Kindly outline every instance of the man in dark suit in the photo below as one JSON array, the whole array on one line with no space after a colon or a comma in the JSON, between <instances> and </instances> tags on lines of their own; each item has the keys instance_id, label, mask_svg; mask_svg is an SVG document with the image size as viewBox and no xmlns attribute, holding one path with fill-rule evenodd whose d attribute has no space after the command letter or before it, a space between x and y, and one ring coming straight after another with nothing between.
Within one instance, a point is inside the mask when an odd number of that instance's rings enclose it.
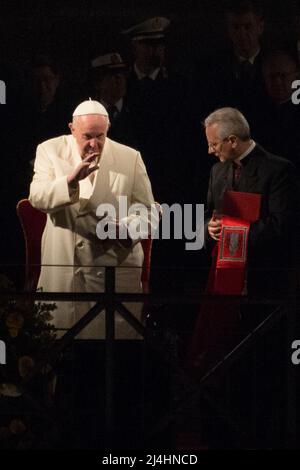
<instances>
[{"instance_id":1,"label":"man in dark suit","mask_svg":"<svg viewBox=\"0 0 300 470\"><path fill-rule=\"evenodd\" d=\"M98 56L91 61L91 93L95 96L96 100L100 101L107 110L109 115L110 125L108 133L109 137L114 140L123 144L139 149L137 135L135 128L132 110L128 104L127 91L127 66L118 52L113 52Z\"/></svg>"},{"instance_id":2,"label":"man in dark suit","mask_svg":"<svg viewBox=\"0 0 300 470\"><path fill-rule=\"evenodd\" d=\"M170 25L170 19L163 17L153 17L122 32L132 39L130 47L133 60L128 77L128 101L135 120L135 127L138 139L138 148L142 153L152 185L154 193L160 202L166 202L170 204L181 200L182 194L182 186L178 192L180 185L176 169L176 163L180 161L181 172L188 172L181 158L183 149L182 142L184 133L181 129L186 128L185 109L178 113L178 92L181 97L181 107L185 107L187 90L184 79L175 72L170 65L168 58L168 52L167 32ZM169 184L164 184L167 179Z\"/></svg>"},{"instance_id":3,"label":"man in dark suit","mask_svg":"<svg viewBox=\"0 0 300 470\"><path fill-rule=\"evenodd\" d=\"M264 334L262 328L258 329L261 335L253 336L249 342L244 338L279 307L281 312L289 313L286 302L282 300L292 286L289 277L290 262L296 259L296 239L299 225L297 205L298 199L295 171L291 162L269 153L251 139L249 125L243 114L237 108L219 108L209 115L204 122L209 154L213 154L220 160L212 168L210 176L207 207L206 242L208 247L225 238L220 219L225 190L261 194L261 206L258 220L250 223L248 245L248 296L260 301L240 304L232 301L203 304L194 329L191 351L192 364L195 374L202 376L228 355L234 361L234 367L219 369L219 373L212 376L215 380L211 387L218 405L225 406L227 415L242 426L237 436L228 425L223 432L227 437L215 438L218 422L213 413L210 419L213 424L213 439L217 440L216 446L244 446L270 448L282 445L282 436L278 431L278 423L284 420L286 392L286 353L287 343L286 330L288 314L280 321L273 315L272 324ZM226 269L226 287L238 280L236 266ZM227 231L233 230L245 222L242 217L227 223ZM206 416L206 408L199 407L199 414ZM241 342L243 349L235 349ZM266 297L270 302L262 302ZM227 262L232 260L228 254Z\"/></svg>"},{"instance_id":4,"label":"man in dark suit","mask_svg":"<svg viewBox=\"0 0 300 470\"><path fill-rule=\"evenodd\" d=\"M300 107L294 104L292 96L294 91L292 87L293 81L300 79L300 64L296 55L291 51L287 49L285 50L273 50L265 59L263 65L263 71L264 83L266 91L266 99L261 103L259 114L252 128L253 136L270 151L280 155L287 159L292 161L300 176L300 137L299 133L300 123Z\"/></svg>"},{"instance_id":5,"label":"man in dark suit","mask_svg":"<svg viewBox=\"0 0 300 470\"><path fill-rule=\"evenodd\" d=\"M296 253L297 249L295 233L299 223L297 182L294 167L289 161L269 153L251 139L249 124L243 115L236 108L221 108L210 114L204 121L205 130L208 143L209 154L213 154L221 161L214 165L211 171L208 193L208 204L207 242L214 242L220 240L221 228L221 222L214 211L221 212L223 196L226 189L249 193L257 193L261 195L261 206L259 219L250 225L248 249L248 284L249 294L285 294L288 288L288 276L286 271L297 258Z\"/></svg>"},{"instance_id":6,"label":"man in dark suit","mask_svg":"<svg viewBox=\"0 0 300 470\"><path fill-rule=\"evenodd\" d=\"M204 104L207 114L218 107L229 106L236 107L246 114L251 124L255 122L260 103L264 95L262 75L262 62L264 54L264 48L262 42L262 38L264 31L264 23L263 12L258 1L252 0L230 0L225 3L224 16L224 22L226 26L227 34L230 43L230 47L223 50L212 58L208 58L208 63L203 64L207 71L208 76L204 78L205 91L204 96ZM201 75L205 68L201 67Z\"/></svg>"},{"instance_id":7,"label":"man in dark suit","mask_svg":"<svg viewBox=\"0 0 300 470\"><path fill-rule=\"evenodd\" d=\"M194 168L190 150L191 146L188 136L190 132L189 120L187 119L190 102L187 98L188 89L184 78L174 70L174 65L170 64L168 52L169 48L168 31L171 21L165 17L152 17L122 32L131 39L130 45L131 53L133 59L128 78L128 102L133 115L138 141L138 148L142 153L156 199L161 203L166 203L170 205L177 202L182 203L186 201L189 196L191 184L187 185L181 185L183 180L191 182L191 168ZM154 244L152 255L152 263L154 275L152 275L152 285L160 289L163 284L161 280L165 275L162 269L155 269L156 265L162 268L166 267L173 277L171 281L169 277L169 287L177 290L177 283L182 284L182 280L178 278L183 271L177 268L190 262L186 254L182 240L169 240L168 243ZM180 93L180 112L178 112L178 97Z\"/></svg>"}]
</instances>

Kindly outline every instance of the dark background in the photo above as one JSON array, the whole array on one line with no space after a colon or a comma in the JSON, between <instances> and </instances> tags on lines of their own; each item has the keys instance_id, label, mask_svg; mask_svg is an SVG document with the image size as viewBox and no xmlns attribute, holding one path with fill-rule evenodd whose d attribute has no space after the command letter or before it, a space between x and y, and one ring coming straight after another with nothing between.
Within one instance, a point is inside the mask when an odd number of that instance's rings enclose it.
<instances>
[{"instance_id":1,"label":"dark background","mask_svg":"<svg viewBox=\"0 0 300 470\"><path fill-rule=\"evenodd\" d=\"M179 183L173 185L181 188L178 201L204 203L207 189L209 167L215 160L207 158L207 148L201 126L201 105L194 106L194 92L201 94L201 85L197 82L203 71L203 64L216 64L229 44L226 34L222 2L214 0L186 0L182 1L160 0L148 1L144 0L60 1L13 1L0 1L0 80L4 80L7 85L7 104L0 106L0 133L2 140L3 162L0 197L4 207L0 216L0 224L2 231L1 245L8 247L2 255L0 264L11 263L19 264L24 262L23 236L15 212L16 201L27 196L32 169L28 163L34 159L35 151L26 147L26 141L33 134L30 116L31 107L29 71L32 58L40 53L49 55L58 62L65 94L76 97L72 108L90 95L87 85L90 62L95 56L109 52L118 51L130 62L130 40L120 32L153 16L167 16L171 21L167 37L169 69L177 76L184 76L187 89L194 80L197 85L186 93L179 88L175 97L178 115L184 114L185 128L181 131L191 143L190 150L183 158L180 152L172 161L173 173L181 178ZM267 47L293 39L294 34L294 0L276 2L264 0L265 26L264 41ZM201 264L197 257L191 256L197 266ZM164 198L154 195L163 203ZM188 94L190 102L184 102ZM191 259L183 263L190 265ZM183 197L185 191L189 194ZM186 169L182 169L184 162Z\"/></svg>"},{"instance_id":2,"label":"dark background","mask_svg":"<svg viewBox=\"0 0 300 470\"><path fill-rule=\"evenodd\" d=\"M1 58L14 62L23 67L33 55L40 52L47 53L57 58L70 79L84 81L84 74L90 60L95 55L118 49L126 55L128 43L119 32L152 16L166 16L172 20L168 38L170 62L178 70L188 73L193 70L193 66L203 54L212 53L227 44L222 13L222 2L214 0L154 1L139 0L71 1L14 1L0 3L0 48ZM268 44L278 39L283 40L291 34L293 19L293 0L278 2L266 0L263 3L265 8L266 22L265 40Z\"/></svg>"},{"instance_id":3,"label":"dark background","mask_svg":"<svg viewBox=\"0 0 300 470\"><path fill-rule=\"evenodd\" d=\"M136 0L60 1L8 1L4 2L0 0L0 79L6 79L2 74L1 63L8 63L26 77L26 69L32 57L39 53L46 53L58 60L65 80L70 86L84 91L90 60L96 56L108 52L119 51L129 59L129 41L120 34L121 30L154 16L165 16L172 20L167 40L169 44L169 63L174 70L188 78L193 78L195 69L199 71L200 60L207 55L218 60L219 52L228 46L222 10L222 2L214 0L159 0ZM6 132L0 122L2 173L0 188L0 198L2 205L0 216L0 228L1 264L24 262L24 252L23 237L15 211L15 206L18 199L27 196L25 183L31 179L23 176L27 163L34 155L21 154L22 145L17 145L25 136L24 121L17 123L14 118L16 93L7 97L7 105L0 106ZM294 36L294 2L290 0L278 2L265 0L265 31L264 40L267 46L287 41ZM188 307L183 309L180 305L177 310L163 312L168 321L168 314L179 323L180 328L189 330L195 313ZM186 264L191 267L204 265L204 260L199 258L203 253L195 255L191 251L189 259L185 258L177 269L179 282L183 276L189 280L189 274L182 268ZM23 266L19 273L13 265L10 270L3 269L17 285L22 286L23 278ZM200 195L202 190L200 183L206 185L208 180L205 175L197 187L197 202L201 203L205 200ZM181 293L183 289L173 274L174 289ZM182 169L180 165L182 161L178 157L176 171L181 175ZM251 414L252 410L247 403L243 403L242 409ZM270 346L270 364L277 365ZM165 276L166 282L162 284L162 288L171 283L169 273ZM11 121L6 122L6 112L12 111ZM247 366L251 359L243 367L244 374L250 375ZM182 95L178 92L179 114ZM172 248L171 257L175 253L178 260L178 251ZM200 179L201 173L196 168L194 172ZM203 156L196 147L195 155ZM26 108L21 117L26 120ZM271 337L271 347L277 338ZM264 433L264 426L260 425L260 433ZM208 156L206 146L203 160ZM82 417L78 415L78 421L82 425ZM187 176L185 180L188 187L190 180ZM268 343L259 345L268 349ZM282 378L276 369L278 381ZM25 161L21 166L20 154ZM93 363L89 363L92 370Z\"/></svg>"}]
</instances>

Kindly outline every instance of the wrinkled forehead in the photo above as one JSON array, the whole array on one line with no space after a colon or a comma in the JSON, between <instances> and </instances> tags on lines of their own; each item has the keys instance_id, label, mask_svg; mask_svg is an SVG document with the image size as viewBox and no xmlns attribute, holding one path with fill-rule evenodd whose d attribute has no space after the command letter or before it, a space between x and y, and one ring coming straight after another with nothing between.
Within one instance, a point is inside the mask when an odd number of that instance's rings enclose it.
<instances>
[{"instance_id":1,"label":"wrinkled forehead","mask_svg":"<svg viewBox=\"0 0 300 470\"><path fill-rule=\"evenodd\" d=\"M88 133L93 131L104 132L107 130L108 124L108 120L107 116L96 114L89 114L91 115L87 115L77 116L73 117L73 124L76 130L78 130L83 133Z\"/></svg>"},{"instance_id":2,"label":"wrinkled forehead","mask_svg":"<svg viewBox=\"0 0 300 470\"><path fill-rule=\"evenodd\" d=\"M218 122L213 122L215 123L207 124L205 128L206 134L213 135L217 135L219 131L219 128L220 126Z\"/></svg>"}]
</instances>

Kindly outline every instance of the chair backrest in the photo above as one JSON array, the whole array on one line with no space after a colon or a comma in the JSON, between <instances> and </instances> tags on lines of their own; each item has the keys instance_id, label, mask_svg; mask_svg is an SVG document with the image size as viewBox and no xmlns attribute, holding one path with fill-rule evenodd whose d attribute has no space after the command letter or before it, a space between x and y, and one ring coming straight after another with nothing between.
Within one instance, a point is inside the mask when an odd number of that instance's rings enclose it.
<instances>
[{"instance_id":1,"label":"chair backrest","mask_svg":"<svg viewBox=\"0 0 300 470\"><path fill-rule=\"evenodd\" d=\"M150 289L150 274L151 262L152 244L153 240L150 238L146 238L148 239L142 239L141 242L144 254L144 259L142 269L141 279L143 291L145 293L149 293Z\"/></svg>"},{"instance_id":2,"label":"chair backrest","mask_svg":"<svg viewBox=\"0 0 300 470\"><path fill-rule=\"evenodd\" d=\"M35 291L37 286L40 273L41 261L41 240L46 222L46 214L33 207L28 199L21 199L17 205L17 213L23 230L25 242L26 258L25 282L24 286L26 291Z\"/></svg>"},{"instance_id":3,"label":"chair backrest","mask_svg":"<svg viewBox=\"0 0 300 470\"><path fill-rule=\"evenodd\" d=\"M151 259L153 239L150 236L149 238L141 240L141 244L143 249L144 254L144 258L142 270L141 279L144 294L145 293L149 293L150 291L150 279L151 263ZM158 219L160 220L162 216L162 209L161 205L157 202L155 202L155 208Z\"/></svg>"},{"instance_id":4,"label":"chair backrest","mask_svg":"<svg viewBox=\"0 0 300 470\"><path fill-rule=\"evenodd\" d=\"M23 230L25 242L26 256L25 285L25 291L35 291L37 286L40 273L41 263L41 242L42 236L46 222L46 214L33 207L28 199L21 199L17 205L17 213ZM141 244L144 252L144 260L142 270L141 280L144 294L149 292L149 291L152 243L152 238L141 240Z\"/></svg>"}]
</instances>

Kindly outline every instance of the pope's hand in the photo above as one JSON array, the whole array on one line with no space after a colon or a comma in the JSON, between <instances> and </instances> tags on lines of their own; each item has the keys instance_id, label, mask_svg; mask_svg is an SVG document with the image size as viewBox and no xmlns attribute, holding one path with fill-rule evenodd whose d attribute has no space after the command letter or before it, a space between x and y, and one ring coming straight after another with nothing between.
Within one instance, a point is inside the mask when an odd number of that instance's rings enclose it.
<instances>
[{"instance_id":1,"label":"pope's hand","mask_svg":"<svg viewBox=\"0 0 300 470\"><path fill-rule=\"evenodd\" d=\"M69 176L68 174L67 181L70 186L75 185L81 180L86 178L88 176L93 172L99 168L98 164L96 163L99 157L99 153L93 153L89 154L85 157L83 158L81 162Z\"/></svg>"}]
</instances>

